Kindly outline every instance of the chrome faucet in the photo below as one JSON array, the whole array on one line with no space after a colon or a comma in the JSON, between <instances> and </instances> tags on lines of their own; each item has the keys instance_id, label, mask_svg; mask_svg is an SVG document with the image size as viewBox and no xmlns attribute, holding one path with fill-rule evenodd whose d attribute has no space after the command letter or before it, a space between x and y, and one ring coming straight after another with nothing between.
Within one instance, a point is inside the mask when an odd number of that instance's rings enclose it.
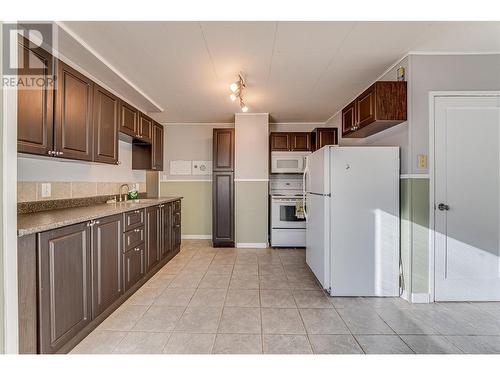
<instances>
[{"instance_id":1,"label":"chrome faucet","mask_svg":"<svg viewBox=\"0 0 500 375\"><path fill-rule=\"evenodd\" d=\"M119 201L122 202L124 200L126 201L127 200L127 196L128 192L130 189L129 190L129 185L127 184L122 184L119 189ZM127 193L125 194L125 198L126 199L122 199L122 188L125 186L127 189Z\"/></svg>"}]
</instances>

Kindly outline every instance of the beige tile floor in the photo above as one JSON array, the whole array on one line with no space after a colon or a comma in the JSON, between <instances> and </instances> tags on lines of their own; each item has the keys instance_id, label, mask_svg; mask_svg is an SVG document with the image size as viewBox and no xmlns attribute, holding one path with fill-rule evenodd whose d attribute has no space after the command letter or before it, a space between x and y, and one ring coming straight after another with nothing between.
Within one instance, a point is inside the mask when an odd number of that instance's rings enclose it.
<instances>
[{"instance_id":1,"label":"beige tile floor","mask_svg":"<svg viewBox=\"0 0 500 375\"><path fill-rule=\"evenodd\" d=\"M322 291L305 263L305 251L297 249L254 249L212 248L208 241L193 241L183 241L181 252L76 347L71 353L164 353L168 354L233 353L258 354L262 353L289 354L435 353L500 353L500 303L459 303L412 305L399 298L331 298Z\"/></svg>"}]
</instances>

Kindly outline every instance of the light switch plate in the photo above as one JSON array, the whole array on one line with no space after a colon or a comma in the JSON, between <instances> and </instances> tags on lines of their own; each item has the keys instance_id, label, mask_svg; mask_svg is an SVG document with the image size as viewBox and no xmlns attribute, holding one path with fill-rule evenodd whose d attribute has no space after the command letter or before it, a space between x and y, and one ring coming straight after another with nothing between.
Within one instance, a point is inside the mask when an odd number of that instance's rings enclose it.
<instances>
[{"instance_id":1,"label":"light switch plate","mask_svg":"<svg viewBox=\"0 0 500 375\"><path fill-rule=\"evenodd\" d=\"M51 184L49 183L42 183L41 186L41 197L43 198L47 198L51 196Z\"/></svg>"},{"instance_id":2,"label":"light switch plate","mask_svg":"<svg viewBox=\"0 0 500 375\"><path fill-rule=\"evenodd\" d=\"M428 165L427 160L427 155L421 154L419 154L418 157L418 168L422 169L426 169Z\"/></svg>"}]
</instances>

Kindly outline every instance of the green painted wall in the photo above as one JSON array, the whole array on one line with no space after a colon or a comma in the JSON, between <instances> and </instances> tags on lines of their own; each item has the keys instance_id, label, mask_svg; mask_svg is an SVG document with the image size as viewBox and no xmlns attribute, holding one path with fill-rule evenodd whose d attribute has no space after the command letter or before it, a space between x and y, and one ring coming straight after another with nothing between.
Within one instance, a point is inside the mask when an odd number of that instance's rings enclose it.
<instances>
[{"instance_id":1,"label":"green painted wall","mask_svg":"<svg viewBox=\"0 0 500 375\"><path fill-rule=\"evenodd\" d=\"M400 188L401 242L401 257L403 266L404 284L404 288L408 295L412 293L429 293L429 259L428 255L429 251L428 241L429 235L429 178L401 179Z\"/></svg>"},{"instance_id":2,"label":"green painted wall","mask_svg":"<svg viewBox=\"0 0 500 375\"><path fill-rule=\"evenodd\" d=\"M411 201L410 199L411 193L410 189L411 181L407 179L400 179L400 234L401 258L403 269L403 290L409 294L411 286L410 278L411 270L411 222L410 205Z\"/></svg>"},{"instance_id":3,"label":"green painted wall","mask_svg":"<svg viewBox=\"0 0 500 375\"><path fill-rule=\"evenodd\" d=\"M237 243L268 243L268 181L237 181L235 184L235 234Z\"/></svg>"},{"instance_id":4,"label":"green painted wall","mask_svg":"<svg viewBox=\"0 0 500 375\"><path fill-rule=\"evenodd\" d=\"M182 231L182 235L212 235L212 181L176 182L168 181L170 182L161 182L160 191L161 196L182 196L182 215L181 219Z\"/></svg>"},{"instance_id":5,"label":"green painted wall","mask_svg":"<svg viewBox=\"0 0 500 375\"><path fill-rule=\"evenodd\" d=\"M429 246L428 244L429 234L429 179L411 179L411 212L412 234L412 293L429 293Z\"/></svg>"}]
</instances>

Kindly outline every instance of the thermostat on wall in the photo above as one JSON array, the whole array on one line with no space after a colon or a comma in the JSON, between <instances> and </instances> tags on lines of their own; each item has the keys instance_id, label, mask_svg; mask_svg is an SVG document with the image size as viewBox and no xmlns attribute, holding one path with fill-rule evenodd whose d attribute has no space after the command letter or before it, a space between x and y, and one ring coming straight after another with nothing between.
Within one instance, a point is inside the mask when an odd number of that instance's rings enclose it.
<instances>
[{"instance_id":1,"label":"thermostat on wall","mask_svg":"<svg viewBox=\"0 0 500 375\"><path fill-rule=\"evenodd\" d=\"M192 175L208 175L212 174L212 161L192 161Z\"/></svg>"}]
</instances>

